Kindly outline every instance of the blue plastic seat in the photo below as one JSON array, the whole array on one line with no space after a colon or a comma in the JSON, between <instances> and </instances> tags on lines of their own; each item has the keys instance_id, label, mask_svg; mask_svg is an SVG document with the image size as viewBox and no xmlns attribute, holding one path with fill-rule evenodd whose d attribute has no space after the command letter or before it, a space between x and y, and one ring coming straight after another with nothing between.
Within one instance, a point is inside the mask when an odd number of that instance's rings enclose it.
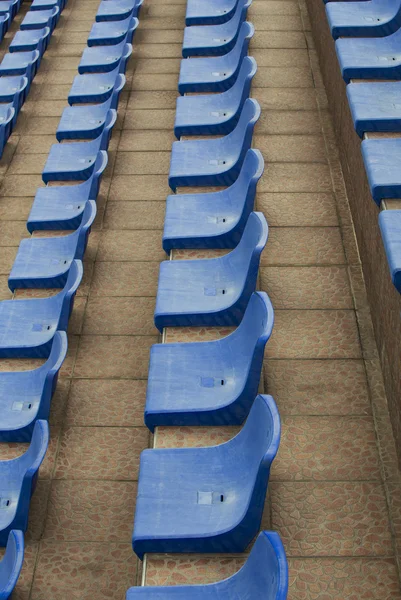
<instances>
[{"instance_id":1,"label":"blue plastic seat","mask_svg":"<svg viewBox=\"0 0 401 600\"><path fill-rule=\"evenodd\" d=\"M221 0L217 2L214 0L202 0L202 3L197 0L188 0L187 4L186 17L185 22L187 26L196 25L211 25L224 23L231 19L235 13L238 4L241 0Z\"/></svg>"},{"instance_id":2,"label":"blue plastic seat","mask_svg":"<svg viewBox=\"0 0 401 600\"><path fill-rule=\"evenodd\" d=\"M12 300L5 300L0 303L0 358L30 358L47 357L50 352L55 334L57 330L66 331L76 291L81 281L83 273L82 262L75 260L71 266L66 284L62 291L52 297L30 299Z\"/></svg>"},{"instance_id":3,"label":"blue plastic seat","mask_svg":"<svg viewBox=\"0 0 401 600\"><path fill-rule=\"evenodd\" d=\"M204 185L219 186L232 184L238 176L247 151L251 147L254 128L260 116L260 107L256 100L248 98L245 102L238 122L234 130L225 136L220 138L188 140L173 142L169 175L169 185L173 191L182 186Z\"/></svg>"},{"instance_id":4,"label":"blue plastic seat","mask_svg":"<svg viewBox=\"0 0 401 600\"><path fill-rule=\"evenodd\" d=\"M96 46L115 45L125 41L132 44L134 33L138 26L139 22L136 17L129 17L121 21L105 22L95 22L93 25L89 34L87 43L89 47Z\"/></svg>"},{"instance_id":5,"label":"blue plastic seat","mask_svg":"<svg viewBox=\"0 0 401 600\"><path fill-rule=\"evenodd\" d=\"M251 296L255 289L261 252L266 245L268 234L268 225L262 213L251 213L249 217L240 241L234 250L223 256L209 259L165 261L160 264L159 280L154 321L157 328L162 331L164 327L187 326L206 326L239 325Z\"/></svg>"},{"instance_id":6,"label":"blue plastic seat","mask_svg":"<svg viewBox=\"0 0 401 600\"><path fill-rule=\"evenodd\" d=\"M71 266L74 259L82 260L86 249L91 226L96 216L96 203L90 199L85 205L84 213L79 227L71 234L65 236L41 237L35 237L27 238L21 241L8 281L9 288L13 293L16 289L27 288L62 288L66 283Z\"/></svg>"},{"instance_id":7,"label":"blue plastic seat","mask_svg":"<svg viewBox=\"0 0 401 600\"><path fill-rule=\"evenodd\" d=\"M116 104L112 103L111 108L117 108L119 93L125 84L125 76L119 73L118 68L110 72L98 74L91 74L79 75L74 78L73 83L68 96L68 102L70 105L79 104L88 104L101 103L107 101L112 95L115 99Z\"/></svg>"},{"instance_id":8,"label":"blue plastic seat","mask_svg":"<svg viewBox=\"0 0 401 600\"><path fill-rule=\"evenodd\" d=\"M190 58L181 61L178 88L180 94L196 92L217 92L227 90L235 83L242 64L243 58L247 55L250 40L254 34L254 28L251 23L245 22L241 25L240 33L232 50L223 56L212 57Z\"/></svg>"},{"instance_id":9,"label":"blue plastic seat","mask_svg":"<svg viewBox=\"0 0 401 600\"><path fill-rule=\"evenodd\" d=\"M109 21L117 21L126 19L130 17L137 17L139 13L143 0L103 0L100 4L96 16L96 22Z\"/></svg>"},{"instance_id":10,"label":"blue plastic seat","mask_svg":"<svg viewBox=\"0 0 401 600\"><path fill-rule=\"evenodd\" d=\"M401 198L401 138L382 138L380 139L367 139L363 140L361 145L362 153L371 193L375 202L379 205L382 200L388 198Z\"/></svg>"},{"instance_id":11,"label":"blue plastic seat","mask_svg":"<svg viewBox=\"0 0 401 600\"><path fill-rule=\"evenodd\" d=\"M340 39L336 41L336 50L343 78L348 83L353 79L401 79L401 56L399 51L401 43L401 29L394 34L385 38L370 39Z\"/></svg>"},{"instance_id":12,"label":"blue plastic seat","mask_svg":"<svg viewBox=\"0 0 401 600\"><path fill-rule=\"evenodd\" d=\"M397 30L401 24L401 0L370 0L366 1L360 1L328 2L326 5L326 13L331 32L334 39L341 37L365 37L380 37L389 35Z\"/></svg>"},{"instance_id":13,"label":"blue plastic seat","mask_svg":"<svg viewBox=\"0 0 401 600\"><path fill-rule=\"evenodd\" d=\"M0 600L6 600L10 598L18 580L22 568L24 557L24 537L22 532L17 530L11 530L8 537L5 554L0 562Z\"/></svg>"},{"instance_id":14,"label":"blue plastic seat","mask_svg":"<svg viewBox=\"0 0 401 600\"><path fill-rule=\"evenodd\" d=\"M379 224L392 280L394 285L399 293L401 293L401 210L386 210L379 213Z\"/></svg>"},{"instance_id":15,"label":"blue plastic seat","mask_svg":"<svg viewBox=\"0 0 401 600\"><path fill-rule=\"evenodd\" d=\"M0 40L1 42L4 38L7 32L11 22L11 17L9 13L5 13L5 14L0 15Z\"/></svg>"},{"instance_id":16,"label":"blue plastic seat","mask_svg":"<svg viewBox=\"0 0 401 600\"><path fill-rule=\"evenodd\" d=\"M58 374L67 353L67 336L65 332L57 331L54 336L49 358L44 364L34 370L22 371L18 372L14 371L0 373L0 409L2 417L0 427L0 442L30 442L36 421L40 419L49 420L51 400L57 384Z\"/></svg>"},{"instance_id":17,"label":"blue plastic seat","mask_svg":"<svg viewBox=\"0 0 401 600\"><path fill-rule=\"evenodd\" d=\"M51 10L55 7L59 7L61 12L63 10L65 3L61 0L33 0L30 6L30 10L33 11Z\"/></svg>"},{"instance_id":18,"label":"blue plastic seat","mask_svg":"<svg viewBox=\"0 0 401 600\"><path fill-rule=\"evenodd\" d=\"M193 135L217 135L230 133L237 124L243 106L250 93L252 80L257 70L257 63L253 57L245 56L242 62L238 76L232 87L222 93L179 96L177 99L174 132L177 137Z\"/></svg>"},{"instance_id":19,"label":"blue plastic seat","mask_svg":"<svg viewBox=\"0 0 401 600\"><path fill-rule=\"evenodd\" d=\"M16 111L12 104L0 104L0 158L2 157L4 149L8 139L11 134L13 126L14 119L16 115Z\"/></svg>"},{"instance_id":20,"label":"blue plastic seat","mask_svg":"<svg viewBox=\"0 0 401 600\"><path fill-rule=\"evenodd\" d=\"M16 32L9 46L9 52L20 52L38 50L41 56L43 55L49 43L51 32L49 26L42 29L29 30L20 30Z\"/></svg>"},{"instance_id":21,"label":"blue plastic seat","mask_svg":"<svg viewBox=\"0 0 401 600\"><path fill-rule=\"evenodd\" d=\"M247 153L237 180L228 188L214 192L171 195L167 198L163 240L163 248L168 254L172 248L234 248L240 240L246 223L250 213L253 209L257 184L263 172L264 166L263 158L259 150L249 149Z\"/></svg>"},{"instance_id":22,"label":"blue plastic seat","mask_svg":"<svg viewBox=\"0 0 401 600\"><path fill-rule=\"evenodd\" d=\"M111 119L117 118L116 110L111 108L114 99L112 95L106 102L98 105L66 107L63 112L56 133L56 137L59 142L69 139L93 139L102 134L103 130L107 123ZM115 92L119 95L121 89Z\"/></svg>"},{"instance_id":23,"label":"blue plastic seat","mask_svg":"<svg viewBox=\"0 0 401 600\"><path fill-rule=\"evenodd\" d=\"M78 71L80 74L91 73L102 73L118 69L120 73L125 73L126 67L126 63L132 52L132 45L124 41L119 44L111 46L98 46L85 48L80 62L78 67ZM111 2L111 0L106 0L107 2Z\"/></svg>"},{"instance_id":24,"label":"blue plastic seat","mask_svg":"<svg viewBox=\"0 0 401 600\"><path fill-rule=\"evenodd\" d=\"M23 76L12 76L10 77L0 77L0 103L12 103L15 108L18 107L18 112L25 100L27 87L29 83L27 77Z\"/></svg>"},{"instance_id":25,"label":"blue plastic seat","mask_svg":"<svg viewBox=\"0 0 401 600\"><path fill-rule=\"evenodd\" d=\"M47 421L38 420L35 425L30 445L27 451L22 455L10 460L0 461L0 501L1 505L0 516L0 546L6 546L9 534L13 530L20 530L24 533L27 529L31 497L35 489L39 468L45 456L49 442L49 427Z\"/></svg>"},{"instance_id":26,"label":"blue plastic seat","mask_svg":"<svg viewBox=\"0 0 401 600\"><path fill-rule=\"evenodd\" d=\"M107 151L100 151L96 159L95 165L92 173L88 179L82 183L65 186L47 186L38 189L35 197L27 223L27 228L30 233L36 230L72 230L78 228L82 220L84 211L88 200L96 200L99 189L101 176L107 165Z\"/></svg>"},{"instance_id":27,"label":"blue plastic seat","mask_svg":"<svg viewBox=\"0 0 401 600\"><path fill-rule=\"evenodd\" d=\"M401 93L401 82L376 82L374 83L363 83L351 84L347 86L347 94L350 108L356 132L361 138L367 132L401 132L401 104L399 101Z\"/></svg>"},{"instance_id":28,"label":"blue plastic seat","mask_svg":"<svg viewBox=\"0 0 401 600\"><path fill-rule=\"evenodd\" d=\"M143 600L212 600L234 599L239 600L286 600L288 589L288 565L283 545L278 534L274 532L261 531L244 566L232 576L216 583L201 585L184 585L133 587L127 591L126 600L135 600L139 598Z\"/></svg>"},{"instance_id":29,"label":"blue plastic seat","mask_svg":"<svg viewBox=\"0 0 401 600\"><path fill-rule=\"evenodd\" d=\"M6 76L23 75L28 79L29 85L36 73L40 60L40 54L38 50L33 50L35 51L6 53L0 64L0 77Z\"/></svg>"},{"instance_id":30,"label":"blue plastic seat","mask_svg":"<svg viewBox=\"0 0 401 600\"><path fill-rule=\"evenodd\" d=\"M234 15L228 22L218 25L185 27L182 52L182 56L185 58L192 56L202 56L221 55L225 54L233 48L238 36L242 22L246 20L248 9L253 0L239 0Z\"/></svg>"},{"instance_id":31,"label":"blue plastic seat","mask_svg":"<svg viewBox=\"0 0 401 600\"><path fill-rule=\"evenodd\" d=\"M259 395L255 399L247 420L241 431L227 443L205 448L159 449L146 450L141 453L133 539L133 550L142 559L145 553L185 552L243 552L259 530L271 465L277 453L280 437L280 420L278 410L272 397Z\"/></svg>"},{"instance_id":32,"label":"blue plastic seat","mask_svg":"<svg viewBox=\"0 0 401 600\"><path fill-rule=\"evenodd\" d=\"M44 168L42 174L42 179L45 184L51 181L83 181L89 179L94 170L99 151L107 149L112 128L115 122L116 116L116 111L109 111L108 116L108 121L105 126L101 135L94 139L86 142L75 142L52 145Z\"/></svg>"},{"instance_id":33,"label":"blue plastic seat","mask_svg":"<svg viewBox=\"0 0 401 600\"><path fill-rule=\"evenodd\" d=\"M52 32L53 31L60 15L60 10L58 6L57 6L50 10L36 11L28 11L25 16L20 26L20 30L33 29L42 29L48 26Z\"/></svg>"},{"instance_id":34,"label":"blue plastic seat","mask_svg":"<svg viewBox=\"0 0 401 600\"><path fill-rule=\"evenodd\" d=\"M151 349L145 413L145 423L152 432L156 426L204 426L237 425L242 423L247 416L257 393L260 379L265 346L272 333L274 318L273 308L267 294L255 291L251 296L242 321L236 330L225 338L203 342L154 344Z\"/></svg>"},{"instance_id":35,"label":"blue plastic seat","mask_svg":"<svg viewBox=\"0 0 401 600\"><path fill-rule=\"evenodd\" d=\"M0 3L0 15L4 15L8 13L10 15L11 19L12 20L13 20L19 9L20 5L20 0L1 0Z\"/></svg>"}]
</instances>

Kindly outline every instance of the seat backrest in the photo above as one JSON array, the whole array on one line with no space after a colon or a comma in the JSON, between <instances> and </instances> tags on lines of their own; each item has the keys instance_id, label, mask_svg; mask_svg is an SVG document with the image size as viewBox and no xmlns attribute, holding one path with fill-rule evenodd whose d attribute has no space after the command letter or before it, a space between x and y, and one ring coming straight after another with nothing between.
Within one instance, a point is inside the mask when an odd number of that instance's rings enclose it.
<instances>
[{"instance_id":1,"label":"seat backrest","mask_svg":"<svg viewBox=\"0 0 401 600\"><path fill-rule=\"evenodd\" d=\"M248 149L246 153L244 161L242 165L241 170L235 182L228 188L225 191L233 204L240 206L244 204L244 199L251 195L253 201L255 197L257 185L264 171L264 160L260 150Z\"/></svg>"},{"instance_id":2,"label":"seat backrest","mask_svg":"<svg viewBox=\"0 0 401 600\"><path fill-rule=\"evenodd\" d=\"M268 225L263 213L251 212L249 216L244 230L241 239L236 248L229 253L222 257L223 263L228 263L227 267L231 272L236 274L236 277L243 287L248 276L248 272L252 265L258 263L260 255L267 242L268 234Z\"/></svg>"},{"instance_id":3,"label":"seat backrest","mask_svg":"<svg viewBox=\"0 0 401 600\"><path fill-rule=\"evenodd\" d=\"M27 450L24 454L13 460L14 466L18 471L18 473L24 477L32 478L38 470L45 456L49 442L49 426L47 421L43 420L36 421L32 435L31 442Z\"/></svg>"},{"instance_id":4,"label":"seat backrest","mask_svg":"<svg viewBox=\"0 0 401 600\"><path fill-rule=\"evenodd\" d=\"M83 214L81 223L79 227L73 235L75 235L78 237L76 253L75 256L83 256L86 248L90 228L94 221L97 213L96 202L93 200L88 200L85 205L84 213Z\"/></svg>"},{"instance_id":5,"label":"seat backrest","mask_svg":"<svg viewBox=\"0 0 401 600\"><path fill-rule=\"evenodd\" d=\"M98 152L93 171L88 181L90 181L90 189L88 199L96 200L98 193L100 182L100 178L108 163L108 154L106 151L102 150ZM78 185L85 185L86 182Z\"/></svg>"},{"instance_id":6,"label":"seat backrest","mask_svg":"<svg viewBox=\"0 0 401 600\"><path fill-rule=\"evenodd\" d=\"M228 134L222 139L222 143L226 149L229 156L234 151L239 153L246 152L251 145L253 133L253 130L261 114L260 104L254 99L247 98L242 109L239 120L233 131ZM246 144L246 148L244 148L244 144Z\"/></svg>"},{"instance_id":7,"label":"seat backrest","mask_svg":"<svg viewBox=\"0 0 401 600\"><path fill-rule=\"evenodd\" d=\"M73 260L71 264L66 283L63 289L56 295L45 300L52 302L56 302L60 308L60 315L58 325L58 329L65 331L67 330L68 322L73 304L73 299L83 276L83 268L81 260Z\"/></svg>"},{"instance_id":8,"label":"seat backrest","mask_svg":"<svg viewBox=\"0 0 401 600\"><path fill-rule=\"evenodd\" d=\"M238 76L233 86L224 92L221 92L227 107L231 107L236 112L238 108L244 104L245 100L249 97L252 80L257 71L257 65L256 61L253 57L245 56L243 59Z\"/></svg>"},{"instance_id":9,"label":"seat backrest","mask_svg":"<svg viewBox=\"0 0 401 600\"><path fill-rule=\"evenodd\" d=\"M217 585L225 585L227 591L231 590L232 595L226 596L245 600L255 599L262 600L286 600L288 588L288 565L283 545L278 534L274 532L261 531L244 566L231 578Z\"/></svg>"},{"instance_id":10,"label":"seat backrest","mask_svg":"<svg viewBox=\"0 0 401 600\"><path fill-rule=\"evenodd\" d=\"M248 50L249 43L254 34L254 26L246 21L242 23L238 37L234 46L230 52L223 56L216 59L217 60L221 60L223 59L226 64L233 67L239 65L243 57L247 54Z\"/></svg>"},{"instance_id":11,"label":"seat backrest","mask_svg":"<svg viewBox=\"0 0 401 600\"><path fill-rule=\"evenodd\" d=\"M24 541L23 532L16 530L11 530L8 537L7 545L5 554L3 558L0 562L0 598L8 598L11 594L15 586L21 571L24 557Z\"/></svg>"}]
</instances>

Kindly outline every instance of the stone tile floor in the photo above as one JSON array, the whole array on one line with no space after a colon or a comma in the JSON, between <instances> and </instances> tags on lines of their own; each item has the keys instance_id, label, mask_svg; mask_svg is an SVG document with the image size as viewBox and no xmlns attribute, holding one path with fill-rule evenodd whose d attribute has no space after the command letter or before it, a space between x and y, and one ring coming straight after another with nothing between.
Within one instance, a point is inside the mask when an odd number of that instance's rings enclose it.
<instances>
[{"instance_id":1,"label":"stone tile floor","mask_svg":"<svg viewBox=\"0 0 401 600\"><path fill-rule=\"evenodd\" d=\"M248 16L257 28L250 50L260 65L252 93L264 109L253 142L264 154L267 168L258 188L257 207L269 220L270 234L260 270L260 289L268 291L276 310L275 328L264 359L263 389L274 395L281 411L283 430L281 449L273 469L262 527L279 530L285 544L290 566L290 600L401 600L397 563L401 542L401 480L396 461L381 374L337 151L305 7L301 0L254 0ZM171 584L215 581L237 571L245 556L148 556L143 570L130 545L140 450L149 446L183 446L221 443L234 435L236 428L159 428L153 441L143 422L149 347L161 340L152 323L159 262L164 259L161 242L179 66L186 0L145 0L109 153L109 164L102 181L97 215L85 261L85 276L77 297L69 334L69 355L63 366L51 413L51 443L32 503L25 564L15 595L17 600L123 600L126 588L135 584ZM26 220L62 110L98 6L98 0L69 0L0 164L0 299L10 298L6 280L21 238L27 236ZM188 329L167 330L166 340L210 339L227 334L231 329ZM0 370L36 367L38 361L2 361ZM0 458L15 456L24 445L1 444ZM218 254L214 252L175 252L173 259ZM0 47L0 55L5 52L11 36L9 32ZM34 289L23 295L39 295Z\"/></svg>"}]
</instances>

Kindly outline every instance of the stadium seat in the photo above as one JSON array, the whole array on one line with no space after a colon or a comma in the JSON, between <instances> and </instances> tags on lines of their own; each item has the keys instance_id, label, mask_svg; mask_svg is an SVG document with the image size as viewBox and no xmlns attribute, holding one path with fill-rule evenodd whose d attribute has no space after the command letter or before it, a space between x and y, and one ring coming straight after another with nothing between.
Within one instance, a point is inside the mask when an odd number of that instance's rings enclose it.
<instances>
[{"instance_id":1,"label":"stadium seat","mask_svg":"<svg viewBox=\"0 0 401 600\"><path fill-rule=\"evenodd\" d=\"M92 73L102 73L118 69L120 73L125 73L126 67L126 63L132 52L132 45L124 41L119 44L111 46L97 46L85 48L80 62L78 68L79 74ZM108 2L112 0L104 0Z\"/></svg>"},{"instance_id":2,"label":"stadium seat","mask_svg":"<svg viewBox=\"0 0 401 600\"><path fill-rule=\"evenodd\" d=\"M49 427L47 421L38 420L35 425L30 445L28 449L24 454L13 459L0 461L0 546L5 547L11 530L19 530L23 532L27 530L31 497L35 489L39 468L45 456L49 442Z\"/></svg>"},{"instance_id":3,"label":"stadium seat","mask_svg":"<svg viewBox=\"0 0 401 600\"><path fill-rule=\"evenodd\" d=\"M363 140L361 145L362 153L371 193L373 198L378 205L380 205L381 200L388 198L401 198L401 138L381 138L379 139L367 139Z\"/></svg>"},{"instance_id":4,"label":"stadium seat","mask_svg":"<svg viewBox=\"0 0 401 600\"><path fill-rule=\"evenodd\" d=\"M178 140L181 136L198 135L218 135L230 133L237 123L244 104L250 93L252 80L257 70L257 64L254 58L247 56L242 61L238 77L232 87L222 93L179 96L177 99L174 132Z\"/></svg>"},{"instance_id":5,"label":"stadium seat","mask_svg":"<svg viewBox=\"0 0 401 600\"><path fill-rule=\"evenodd\" d=\"M341 37L362 37L362 38L387 36L396 31L401 26L401 0L370 0L366 1L358 1L328 2L326 5L326 13L330 29L334 39Z\"/></svg>"},{"instance_id":6,"label":"stadium seat","mask_svg":"<svg viewBox=\"0 0 401 600\"><path fill-rule=\"evenodd\" d=\"M77 229L80 225L86 204L90 199L96 200L99 188L101 176L107 165L107 152L100 151L95 161L95 165L92 173L88 179L82 183L66 186L49 186L38 188L27 223L27 228L30 233L36 230L70 230Z\"/></svg>"},{"instance_id":7,"label":"stadium seat","mask_svg":"<svg viewBox=\"0 0 401 600\"><path fill-rule=\"evenodd\" d=\"M11 597L12 594L17 582L22 568L24 557L24 537L22 532L17 530L11 530L8 536L5 553L0 563L0 600L6 600Z\"/></svg>"},{"instance_id":8,"label":"stadium seat","mask_svg":"<svg viewBox=\"0 0 401 600\"><path fill-rule=\"evenodd\" d=\"M131 17L138 17L138 16L143 0L103 0L100 4L96 16L96 22L109 21L121 21Z\"/></svg>"},{"instance_id":9,"label":"stadium seat","mask_svg":"<svg viewBox=\"0 0 401 600\"><path fill-rule=\"evenodd\" d=\"M204 56L221 55L225 54L233 48L238 36L242 22L246 20L248 9L253 0L239 0L234 15L228 22L218 25L185 27L182 51L182 56L185 58L192 56Z\"/></svg>"},{"instance_id":10,"label":"stadium seat","mask_svg":"<svg viewBox=\"0 0 401 600\"><path fill-rule=\"evenodd\" d=\"M169 177L169 186L174 192L178 187L189 186L214 186L231 185L239 175L246 153L251 146L254 128L260 116L260 106L256 100L248 98L244 103L239 120L234 130L225 136L220 138L189 140L174 142L172 148Z\"/></svg>"},{"instance_id":11,"label":"stadium seat","mask_svg":"<svg viewBox=\"0 0 401 600\"><path fill-rule=\"evenodd\" d=\"M379 213L379 224L392 280L394 285L399 293L401 293L401 210L386 210Z\"/></svg>"},{"instance_id":12,"label":"stadium seat","mask_svg":"<svg viewBox=\"0 0 401 600\"><path fill-rule=\"evenodd\" d=\"M238 3L242 0L220 0L218 3L213 0L202 0L202 3L197 0L188 0L187 4L186 17L185 22L187 26L196 25L211 25L224 23L231 19L235 13Z\"/></svg>"},{"instance_id":13,"label":"stadium seat","mask_svg":"<svg viewBox=\"0 0 401 600\"><path fill-rule=\"evenodd\" d=\"M265 346L272 333L274 318L274 311L268 296L263 292L255 292L251 296L242 321L236 330L224 338L211 341L183 343L166 343L153 345L151 349L145 412L145 423L152 432L156 426L216 426L241 424L247 416L257 393L261 374Z\"/></svg>"},{"instance_id":14,"label":"stadium seat","mask_svg":"<svg viewBox=\"0 0 401 600\"><path fill-rule=\"evenodd\" d=\"M231 186L222 190L206 193L174 194L167 197L163 239L163 248L168 254L172 248L232 248L236 246L240 239L250 213L253 209L257 184L263 173L264 165L262 154L258 150L248 149L237 179Z\"/></svg>"},{"instance_id":15,"label":"stadium seat","mask_svg":"<svg viewBox=\"0 0 401 600\"><path fill-rule=\"evenodd\" d=\"M12 104L0 104L0 158L2 157L5 146L10 135L13 127L13 123L15 119L16 111Z\"/></svg>"},{"instance_id":16,"label":"stadium seat","mask_svg":"<svg viewBox=\"0 0 401 600\"><path fill-rule=\"evenodd\" d=\"M85 205L84 213L79 227L71 234L64 236L42 237L34 237L23 239L20 244L8 281L8 285L11 291L24 288L62 288L66 283L71 266L74 259L83 260L91 227L96 215L96 203L92 200L88 200Z\"/></svg>"},{"instance_id":17,"label":"stadium seat","mask_svg":"<svg viewBox=\"0 0 401 600\"><path fill-rule=\"evenodd\" d=\"M112 95L107 101L99 105L66 107L63 112L56 133L56 137L59 142L69 139L93 139L101 135L107 122L117 118L116 110L110 108L114 98Z\"/></svg>"},{"instance_id":18,"label":"stadium seat","mask_svg":"<svg viewBox=\"0 0 401 600\"><path fill-rule=\"evenodd\" d=\"M401 132L401 102L399 102L401 91L401 82L371 82L365 83L351 84L347 86L347 94L350 108L356 132L362 138L365 133L374 132Z\"/></svg>"},{"instance_id":19,"label":"stadium seat","mask_svg":"<svg viewBox=\"0 0 401 600\"><path fill-rule=\"evenodd\" d=\"M228 442L215 446L202 448L158 449L145 450L141 454L133 538L133 549L141 560L146 553L226 552L231 553L243 552L259 530L271 465L278 451L280 436L280 420L278 410L272 397L259 395L255 399L247 420L240 432Z\"/></svg>"},{"instance_id":20,"label":"stadium seat","mask_svg":"<svg viewBox=\"0 0 401 600\"><path fill-rule=\"evenodd\" d=\"M25 99L29 82L27 77L23 76L12 76L8 77L0 77L0 103L12 103L18 113Z\"/></svg>"},{"instance_id":21,"label":"stadium seat","mask_svg":"<svg viewBox=\"0 0 401 600\"><path fill-rule=\"evenodd\" d=\"M46 49L51 35L50 27L46 27L42 29L26 30L20 30L16 32L9 46L9 52L21 52L38 50L41 56L42 56Z\"/></svg>"},{"instance_id":22,"label":"stadium seat","mask_svg":"<svg viewBox=\"0 0 401 600\"><path fill-rule=\"evenodd\" d=\"M40 61L40 54L38 50L33 51L6 53L3 58L0 64L0 77L7 76L13 76L24 75L28 80L28 86L29 86L37 71Z\"/></svg>"},{"instance_id":23,"label":"stadium seat","mask_svg":"<svg viewBox=\"0 0 401 600\"><path fill-rule=\"evenodd\" d=\"M254 28L252 24L248 22L244 22L241 26L240 32L232 50L223 56L211 57L190 58L181 60L178 88L180 94L196 92L219 92L224 91L232 87L236 80L242 64L243 58L247 55L250 40L254 34Z\"/></svg>"},{"instance_id":24,"label":"stadium seat","mask_svg":"<svg viewBox=\"0 0 401 600\"><path fill-rule=\"evenodd\" d=\"M33 0L30 6L30 10L33 11L51 10L55 7L59 7L59 8L61 12L64 8L65 4L64 0Z\"/></svg>"},{"instance_id":25,"label":"stadium seat","mask_svg":"<svg viewBox=\"0 0 401 600\"><path fill-rule=\"evenodd\" d=\"M30 442L36 421L40 419L48 420L52 396L55 390L59 371L67 354L67 334L62 331L56 331L53 340L49 357L43 365L33 370L0 372L0 409L2 416L0 427L0 442Z\"/></svg>"},{"instance_id":26,"label":"stadium seat","mask_svg":"<svg viewBox=\"0 0 401 600\"><path fill-rule=\"evenodd\" d=\"M401 59L399 51L401 40L401 29L392 35L384 38L370 39L339 39L336 43L336 50L343 78L348 83L353 79L401 79Z\"/></svg>"},{"instance_id":27,"label":"stadium seat","mask_svg":"<svg viewBox=\"0 0 401 600\"><path fill-rule=\"evenodd\" d=\"M125 41L132 44L133 37L139 23L138 19L135 17L129 17L121 21L105 22L95 22L93 25L89 34L87 43L89 47L98 46L115 45Z\"/></svg>"},{"instance_id":28,"label":"stadium seat","mask_svg":"<svg viewBox=\"0 0 401 600\"><path fill-rule=\"evenodd\" d=\"M60 14L60 10L58 6L57 6L50 10L36 11L28 11L25 16L20 26L20 30L33 29L42 29L48 26L52 32L53 31L59 18Z\"/></svg>"},{"instance_id":29,"label":"stadium seat","mask_svg":"<svg viewBox=\"0 0 401 600\"><path fill-rule=\"evenodd\" d=\"M99 151L107 149L112 127L114 126L116 115L115 111L109 111L108 121L105 126L102 134L95 139L85 142L75 142L52 145L44 168L42 174L42 180L46 183L51 181L86 180L93 174L96 161Z\"/></svg>"},{"instance_id":30,"label":"stadium seat","mask_svg":"<svg viewBox=\"0 0 401 600\"><path fill-rule=\"evenodd\" d=\"M10 19L13 20L18 11L20 7L21 1L19 0L1 0L0 3L0 15L4 15L8 14L10 15Z\"/></svg>"},{"instance_id":31,"label":"stadium seat","mask_svg":"<svg viewBox=\"0 0 401 600\"><path fill-rule=\"evenodd\" d=\"M154 320L157 328L162 331L164 327L187 326L204 326L239 325L251 295L255 290L261 252L264 248L268 238L268 225L262 213L251 213L249 217L240 241L234 250L221 257L208 259L163 261L160 266L159 279Z\"/></svg>"},{"instance_id":32,"label":"stadium seat","mask_svg":"<svg viewBox=\"0 0 401 600\"><path fill-rule=\"evenodd\" d=\"M48 357L52 347L53 339L57 330L66 331L76 291L81 281L83 273L82 261L75 260L71 266L66 284L62 291L51 297L14 300L5 300L0 303L0 358L39 358Z\"/></svg>"},{"instance_id":33,"label":"stadium seat","mask_svg":"<svg viewBox=\"0 0 401 600\"><path fill-rule=\"evenodd\" d=\"M119 94L125 83L125 76L119 73L118 68L110 72L98 74L91 74L79 75L74 78L73 83L68 96L68 102L70 105L81 104L92 104L106 102L112 95L116 100L116 105L112 102L111 108L117 108Z\"/></svg>"},{"instance_id":34,"label":"stadium seat","mask_svg":"<svg viewBox=\"0 0 401 600\"><path fill-rule=\"evenodd\" d=\"M232 576L216 583L201 585L183 585L132 587L127 591L126 600L182 600L221 600L225 599L246 600L286 600L288 589L288 566L284 548L279 536L276 532L261 531L243 567Z\"/></svg>"}]
</instances>

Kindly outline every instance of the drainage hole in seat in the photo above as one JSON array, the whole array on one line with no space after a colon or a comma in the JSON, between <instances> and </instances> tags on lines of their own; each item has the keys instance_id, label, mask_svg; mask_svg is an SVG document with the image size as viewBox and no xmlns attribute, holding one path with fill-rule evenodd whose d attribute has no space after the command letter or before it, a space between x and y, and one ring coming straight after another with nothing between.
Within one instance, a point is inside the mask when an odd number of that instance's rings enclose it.
<instances>
[{"instance_id":1,"label":"drainage hole in seat","mask_svg":"<svg viewBox=\"0 0 401 600\"><path fill-rule=\"evenodd\" d=\"M220 496L220 502L223 502L224 500L224 496L222 493Z\"/></svg>"}]
</instances>

